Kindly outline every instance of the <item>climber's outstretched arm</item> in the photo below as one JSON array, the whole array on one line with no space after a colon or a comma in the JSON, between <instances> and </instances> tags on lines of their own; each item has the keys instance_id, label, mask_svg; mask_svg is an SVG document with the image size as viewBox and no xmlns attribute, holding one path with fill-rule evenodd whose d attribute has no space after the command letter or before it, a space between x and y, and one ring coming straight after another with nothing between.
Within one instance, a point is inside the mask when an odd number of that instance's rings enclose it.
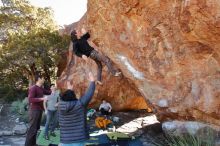
<instances>
[{"instance_id":1,"label":"climber's outstretched arm","mask_svg":"<svg viewBox=\"0 0 220 146\"><path fill-rule=\"evenodd\" d=\"M82 37L86 37L87 41L91 47L95 48L99 48L90 40L88 40L90 37L90 35L88 31L83 27L81 30Z\"/></svg>"}]
</instances>

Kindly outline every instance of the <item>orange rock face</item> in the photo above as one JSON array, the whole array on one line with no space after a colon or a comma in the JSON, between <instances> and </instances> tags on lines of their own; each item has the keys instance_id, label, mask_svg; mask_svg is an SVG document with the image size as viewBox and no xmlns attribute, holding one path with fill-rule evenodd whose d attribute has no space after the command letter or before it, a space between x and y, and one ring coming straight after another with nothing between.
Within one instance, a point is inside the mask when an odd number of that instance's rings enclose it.
<instances>
[{"instance_id":1,"label":"orange rock face","mask_svg":"<svg viewBox=\"0 0 220 146\"><path fill-rule=\"evenodd\" d=\"M112 102L116 109L138 108L147 106L143 100L142 96L153 105L161 119L191 119L215 124L220 126L220 49L220 2L217 0L137 0L115 0L105 1L89 0L88 5L87 18L83 20L84 24L91 33L91 38L99 48L99 51L108 56L123 73L123 77L119 79L108 75L105 70L103 74L104 85L96 90L95 102L104 98ZM68 76L64 71L59 81L69 78L73 82L76 89L79 88L82 92L86 86L85 81L85 73L90 69L96 73L96 66L92 61L87 64L77 58L75 64L72 68Z\"/></svg>"},{"instance_id":2,"label":"orange rock face","mask_svg":"<svg viewBox=\"0 0 220 146\"><path fill-rule=\"evenodd\" d=\"M93 107L97 108L102 101L104 99L108 101L112 104L113 108L115 111L122 110L143 109L147 109L148 108L146 102L141 94L136 90L134 84L133 86L131 82L130 84L127 79L123 77L114 77L107 72L107 68L104 68L103 73L103 85L101 86L97 86L95 93L95 95L90 105L92 107ZM88 85L87 75L89 71L92 71L95 75L97 66L91 59L88 63L86 63L79 58L75 56L74 59L74 64L68 67L62 74L58 82L58 86L65 89L66 87L66 81L69 80L74 86L74 90L75 90L78 97L84 93Z\"/></svg>"},{"instance_id":3,"label":"orange rock face","mask_svg":"<svg viewBox=\"0 0 220 146\"><path fill-rule=\"evenodd\" d=\"M114 77L110 74L107 71L107 67L104 67L102 76L103 78L103 85L101 86L97 86L94 97L90 104L90 106L94 108L98 108L103 99L104 99L111 103L112 106L115 111L141 109L146 109L150 111L145 100L141 94L135 88L135 86L128 82L128 80L124 77ZM88 85L87 75L91 70L96 76L96 69L97 67L95 63L91 60L87 63L86 63L81 59L75 56L73 60L74 64L65 69L58 81L58 86L64 89L66 88L66 81L70 80L72 85L73 83L73 87L78 97L82 95L85 91Z\"/></svg>"}]
</instances>

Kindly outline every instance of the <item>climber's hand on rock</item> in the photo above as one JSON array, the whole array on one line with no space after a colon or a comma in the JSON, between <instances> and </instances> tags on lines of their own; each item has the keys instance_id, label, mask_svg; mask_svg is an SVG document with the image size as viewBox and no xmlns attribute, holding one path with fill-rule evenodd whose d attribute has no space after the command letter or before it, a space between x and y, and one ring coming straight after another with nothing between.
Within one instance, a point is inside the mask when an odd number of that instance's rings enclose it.
<instances>
[{"instance_id":1,"label":"climber's hand on rock","mask_svg":"<svg viewBox=\"0 0 220 146\"><path fill-rule=\"evenodd\" d=\"M70 81L67 81L67 89L72 90L73 89L73 85L71 85Z\"/></svg>"},{"instance_id":2,"label":"climber's hand on rock","mask_svg":"<svg viewBox=\"0 0 220 146\"><path fill-rule=\"evenodd\" d=\"M89 72L88 77L89 81L94 82L95 80L94 76L92 72Z\"/></svg>"},{"instance_id":3,"label":"climber's hand on rock","mask_svg":"<svg viewBox=\"0 0 220 146\"><path fill-rule=\"evenodd\" d=\"M82 58L86 61L88 61L88 57L86 55L82 55Z\"/></svg>"},{"instance_id":4,"label":"climber's hand on rock","mask_svg":"<svg viewBox=\"0 0 220 146\"><path fill-rule=\"evenodd\" d=\"M83 27L81 30L82 35L83 34L86 34L87 32L85 28Z\"/></svg>"}]
</instances>

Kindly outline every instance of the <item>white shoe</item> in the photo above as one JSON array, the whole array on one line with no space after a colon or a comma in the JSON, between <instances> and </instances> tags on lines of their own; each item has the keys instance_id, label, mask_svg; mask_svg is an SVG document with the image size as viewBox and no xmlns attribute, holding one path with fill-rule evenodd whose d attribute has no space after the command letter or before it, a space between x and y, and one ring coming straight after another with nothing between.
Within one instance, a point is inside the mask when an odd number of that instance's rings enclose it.
<instances>
[{"instance_id":1,"label":"white shoe","mask_svg":"<svg viewBox=\"0 0 220 146\"><path fill-rule=\"evenodd\" d=\"M96 81L97 84L102 85L104 84L100 81Z\"/></svg>"},{"instance_id":2,"label":"white shoe","mask_svg":"<svg viewBox=\"0 0 220 146\"><path fill-rule=\"evenodd\" d=\"M117 77L122 73L120 72L116 72L114 76Z\"/></svg>"}]
</instances>

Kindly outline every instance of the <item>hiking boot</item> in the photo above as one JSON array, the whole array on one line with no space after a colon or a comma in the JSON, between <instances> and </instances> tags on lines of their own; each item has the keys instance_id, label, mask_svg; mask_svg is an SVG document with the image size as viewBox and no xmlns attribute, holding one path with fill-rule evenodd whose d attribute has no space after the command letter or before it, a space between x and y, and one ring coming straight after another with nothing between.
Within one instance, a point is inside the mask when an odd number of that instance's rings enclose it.
<instances>
[{"instance_id":1,"label":"hiking boot","mask_svg":"<svg viewBox=\"0 0 220 146\"><path fill-rule=\"evenodd\" d=\"M49 140L49 137L50 136L46 135L43 137L47 140Z\"/></svg>"},{"instance_id":2,"label":"hiking boot","mask_svg":"<svg viewBox=\"0 0 220 146\"><path fill-rule=\"evenodd\" d=\"M121 71L120 73L119 71L115 73L114 76L117 77L121 75Z\"/></svg>"},{"instance_id":3,"label":"hiking boot","mask_svg":"<svg viewBox=\"0 0 220 146\"><path fill-rule=\"evenodd\" d=\"M55 132L51 132L50 135L54 137L56 137L56 136Z\"/></svg>"},{"instance_id":4,"label":"hiking boot","mask_svg":"<svg viewBox=\"0 0 220 146\"><path fill-rule=\"evenodd\" d=\"M96 81L96 82L98 85L102 85L104 84L100 81Z\"/></svg>"}]
</instances>

